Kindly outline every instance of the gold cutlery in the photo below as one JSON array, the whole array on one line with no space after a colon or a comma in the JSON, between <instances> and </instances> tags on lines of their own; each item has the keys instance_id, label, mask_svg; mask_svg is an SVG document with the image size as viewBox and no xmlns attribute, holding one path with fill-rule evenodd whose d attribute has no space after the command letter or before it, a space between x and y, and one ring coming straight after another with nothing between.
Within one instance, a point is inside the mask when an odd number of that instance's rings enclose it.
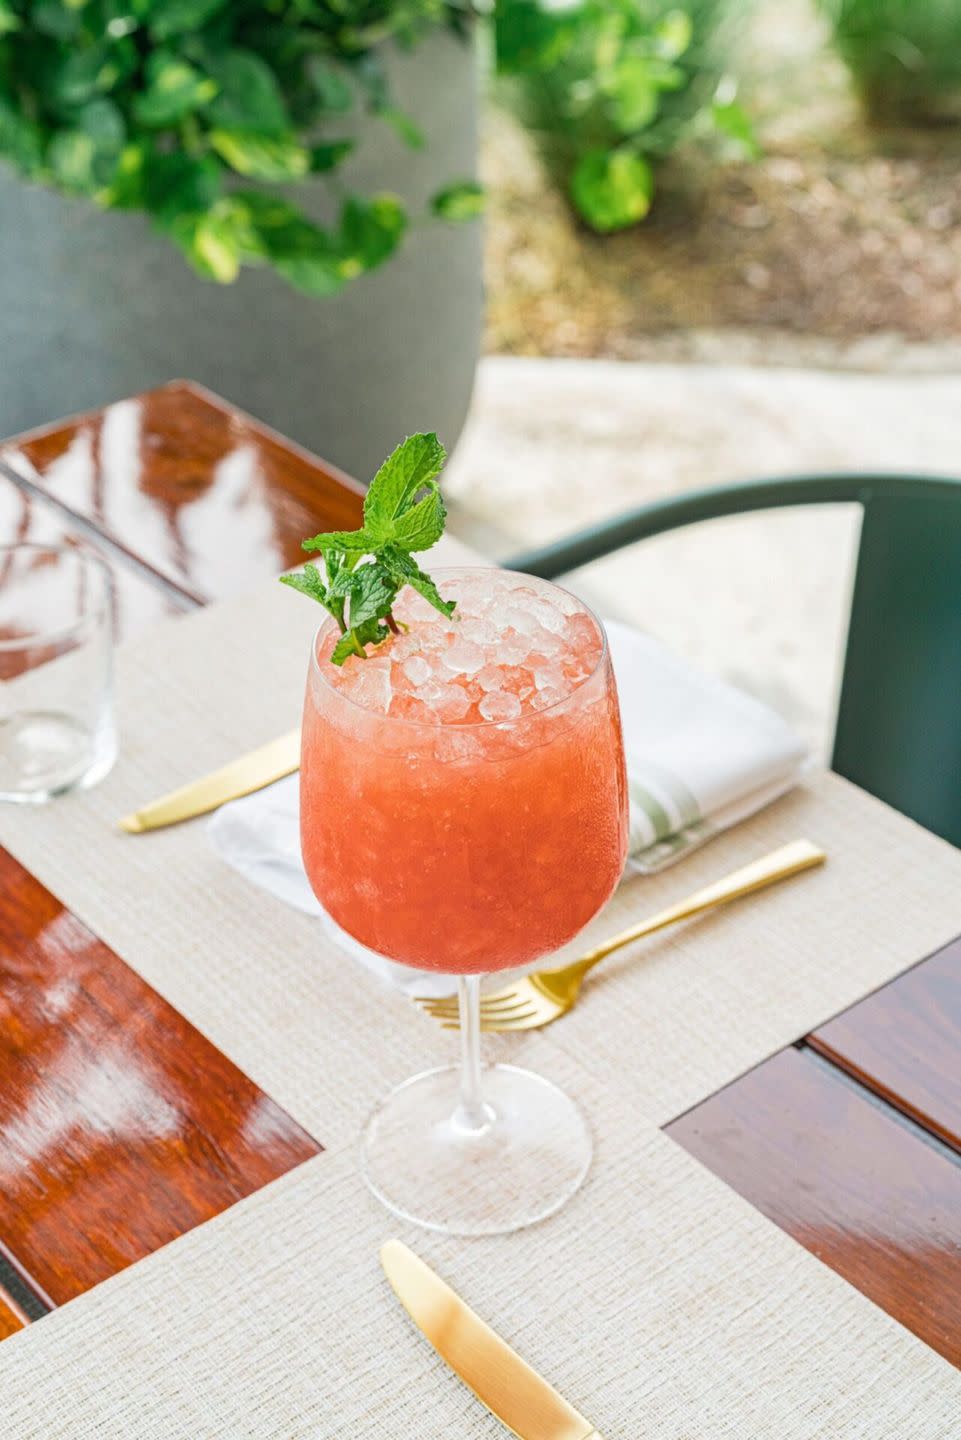
<instances>
[{"instance_id":1,"label":"gold cutlery","mask_svg":"<svg viewBox=\"0 0 961 1440\"><path fill-rule=\"evenodd\" d=\"M525 1362L416 1255L398 1240L390 1240L381 1249L381 1262L391 1286L413 1320L440 1356L491 1412L520 1440L603 1440L598 1431Z\"/></svg>"},{"instance_id":2,"label":"gold cutlery","mask_svg":"<svg viewBox=\"0 0 961 1440\"><path fill-rule=\"evenodd\" d=\"M800 839L781 847L607 940L578 960L561 968L528 974L504 989L481 996L481 1027L488 1032L505 1032L541 1028L567 1013L576 1003L586 975L611 953L661 929L731 901L825 862L826 852L808 840ZM458 1001L456 996L444 997L414 997L417 1004L446 1028L459 1027Z\"/></svg>"},{"instance_id":3,"label":"gold cutlery","mask_svg":"<svg viewBox=\"0 0 961 1440\"><path fill-rule=\"evenodd\" d=\"M300 762L300 732L298 728L238 758L223 767L170 793L147 804L119 821L120 828L130 833L141 833L177 823L210 812L226 802L254 792L297 770Z\"/></svg>"}]
</instances>

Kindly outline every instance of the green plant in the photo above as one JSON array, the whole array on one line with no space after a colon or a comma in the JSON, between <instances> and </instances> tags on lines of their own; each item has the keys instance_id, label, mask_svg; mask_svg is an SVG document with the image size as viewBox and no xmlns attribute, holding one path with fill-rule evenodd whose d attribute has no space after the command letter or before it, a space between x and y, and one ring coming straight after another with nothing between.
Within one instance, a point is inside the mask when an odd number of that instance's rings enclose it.
<instances>
[{"instance_id":1,"label":"green plant","mask_svg":"<svg viewBox=\"0 0 961 1440\"><path fill-rule=\"evenodd\" d=\"M832 24L837 49L849 68L869 112L878 120L912 119L922 121L961 116L961 4L956 0L820 0L821 8Z\"/></svg>"},{"instance_id":2,"label":"green plant","mask_svg":"<svg viewBox=\"0 0 961 1440\"><path fill-rule=\"evenodd\" d=\"M510 78L512 96L524 120L539 136L549 163L567 186L576 211L593 229L604 232L625 228L645 218L655 191L655 165L689 133L719 132L749 155L757 151L749 118L736 100L730 81L722 81L721 53L737 0L682 0L681 4L655 0L498 0L495 22L497 72Z\"/></svg>"},{"instance_id":3,"label":"green plant","mask_svg":"<svg viewBox=\"0 0 961 1440\"><path fill-rule=\"evenodd\" d=\"M337 172L356 142L338 130L361 104L378 115L415 148L424 143L414 124L390 104L381 61L381 42L390 37L409 45L431 24L465 25L467 13L453 0L0 0L0 152L23 176L112 209L144 210L201 274L223 284L234 280L244 265L270 266L292 285L311 295L328 295L393 254L410 220L395 194L357 195L345 189ZM324 176L340 197L339 222L328 228L317 224L297 205L290 187L310 176ZM458 219L478 212L479 187L469 182L447 186L432 207L441 218Z\"/></svg>"}]
</instances>

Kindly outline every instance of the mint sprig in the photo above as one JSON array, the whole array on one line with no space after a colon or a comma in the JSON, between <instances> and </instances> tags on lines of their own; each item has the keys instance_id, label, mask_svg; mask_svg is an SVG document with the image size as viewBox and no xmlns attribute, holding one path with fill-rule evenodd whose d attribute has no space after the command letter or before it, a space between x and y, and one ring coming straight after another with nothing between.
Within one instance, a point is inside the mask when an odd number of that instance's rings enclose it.
<instances>
[{"instance_id":1,"label":"mint sprig","mask_svg":"<svg viewBox=\"0 0 961 1440\"><path fill-rule=\"evenodd\" d=\"M365 496L362 527L356 530L321 533L302 542L305 550L322 554L326 574L324 578L314 563L305 564L303 571L281 576L281 581L323 605L335 619L342 634L329 658L340 666L351 654L366 658L368 645L376 645L400 629L391 612L399 590L409 584L445 616L453 614L455 602L444 600L430 576L420 569L413 555L432 547L443 533L447 514L437 481L448 455L434 432L410 435L380 467Z\"/></svg>"}]
</instances>

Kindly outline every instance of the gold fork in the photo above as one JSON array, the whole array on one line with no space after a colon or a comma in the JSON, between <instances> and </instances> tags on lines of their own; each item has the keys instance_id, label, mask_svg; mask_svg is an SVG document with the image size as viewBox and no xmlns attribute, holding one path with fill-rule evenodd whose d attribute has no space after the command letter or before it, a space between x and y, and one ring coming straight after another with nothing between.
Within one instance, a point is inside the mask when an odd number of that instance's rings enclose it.
<instances>
[{"instance_id":1,"label":"gold fork","mask_svg":"<svg viewBox=\"0 0 961 1440\"><path fill-rule=\"evenodd\" d=\"M649 934L758 890L820 864L827 858L823 849L802 838L777 849L609 939L578 960L562 968L529 974L502 990L481 996L481 1029L492 1033L541 1028L567 1013L577 1001L584 978L600 962L615 951ZM458 999L454 997L414 997L417 1004L449 1029L459 1028Z\"/></svg>"}]
</instances>

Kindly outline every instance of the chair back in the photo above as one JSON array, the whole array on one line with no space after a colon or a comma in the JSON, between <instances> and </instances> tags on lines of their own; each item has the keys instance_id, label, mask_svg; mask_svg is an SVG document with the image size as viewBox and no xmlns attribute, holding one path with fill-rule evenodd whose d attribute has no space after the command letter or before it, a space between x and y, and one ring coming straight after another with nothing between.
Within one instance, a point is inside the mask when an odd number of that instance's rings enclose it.
<instances>
[{"instance_id":1,"label":"chair back","mask_svg":"<svg viewBox=\"0 0 961 1440\"><path fill-rule=\"evenodd\" d=\"M866 492L864 511L832 765L836 771L961 847L961 486L960 482L941 494Z\"/></svg>"},{"instance_id":2,"label":"chair back","mask_svg":"<svg viewBox=\"0 0 961 1440\"><path fill-rule=\"evenodd\" d=\"M940 835L961 847L961 480L940 477L842 474L792 477L739 484L653 502L550 545L515 556L507 564L550 579L631 543L692 523L728 515L789 506L846 502L860 503L864 512L832 764L835 770Z\"/></svg>"}]
</instances>

